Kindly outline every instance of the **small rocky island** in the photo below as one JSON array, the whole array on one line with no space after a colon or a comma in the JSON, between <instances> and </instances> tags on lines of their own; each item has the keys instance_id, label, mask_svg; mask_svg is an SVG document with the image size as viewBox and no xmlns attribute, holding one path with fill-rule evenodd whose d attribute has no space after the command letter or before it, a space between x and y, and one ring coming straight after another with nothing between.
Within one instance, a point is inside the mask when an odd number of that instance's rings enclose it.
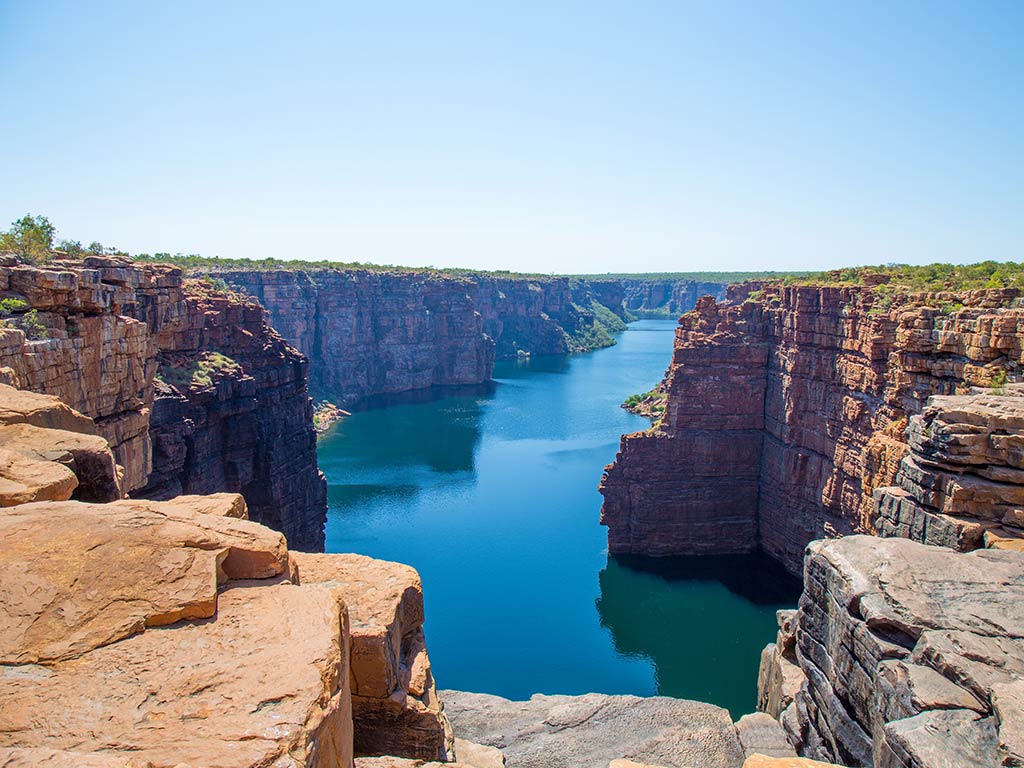
<instances>
[{"instance_id":1,"label":"small rocky island","mask_svg":"<svg viewBox=\"0 0 1024 768\"><path fill-rule=\"evenodd\" d=\"M1024 463L1024 310L1017 308L1018 289L915 290L899 273L744 283L699 299L685 288L631 281L306 269L199 271L112 255L56 255L37 265L11 253L0 264L0 602L0 764L6 766L465 767L759 768L828 765L922 768L1024 765ZM737 719L713 704L661 697L536 695L526 702L444 689L430 668L421 580L413 568L356 554L322 554L326 487L317 465L312 393L349 407L374 394L486 381L496 358L588 349L606 343L600 331L663 296L683 313L665 381L635 403L656 418L650 430L626 436L601 485L611 551L660 555L763 551L804 578L799 605L778 615L778 635L764 638L756 711Z\"/></svg>"}]
</instances>

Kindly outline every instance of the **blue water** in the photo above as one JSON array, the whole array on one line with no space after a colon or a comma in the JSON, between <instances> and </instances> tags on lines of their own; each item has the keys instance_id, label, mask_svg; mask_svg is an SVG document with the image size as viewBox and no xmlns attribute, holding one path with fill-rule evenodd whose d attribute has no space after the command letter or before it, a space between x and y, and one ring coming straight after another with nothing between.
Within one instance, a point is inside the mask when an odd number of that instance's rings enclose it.
<instances>
[{"instance_id":1,"label":"blue water","mask_svg":"<svg viewBox=\"0 0 1024 768\"><path fill-rule=\"evenodd\" d=\"M439 687L486 692L521 700L535 693L654 693L710 701L729 708L735 716L753 710L759 650L775 636L775 609L794 605L799 586L761 558L608 558L605 529L598 524L601 497L597 490L603 467L614 459L620 434L649 427L649 422L618 407L629 394L650 389L661 377L670 358L675 322L645 319L630 325L615 347L585 355L497 364L493 384L471 390L386 400L341 422L319 441L318 457L329 484L328 552L352 551L412 564L423 578L427 613L426 636Z\"/></svg>"}]
</instances>

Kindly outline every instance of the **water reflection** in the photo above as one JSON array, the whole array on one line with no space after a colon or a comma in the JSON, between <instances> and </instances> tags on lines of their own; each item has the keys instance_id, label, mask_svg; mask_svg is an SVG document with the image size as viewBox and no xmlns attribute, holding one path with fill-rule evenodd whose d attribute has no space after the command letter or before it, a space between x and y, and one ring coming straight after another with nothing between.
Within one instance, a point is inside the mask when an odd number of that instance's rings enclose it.
<instances>
[{"instance_id":1,"label":"water reflection","mask_svg":"<svg viewBox=\"0 0 1024 768\"><path fill-rule=\"evenodd\" d=\"M330 460L335 457L344 457L346 472L340 479L348 484L362 471L372 471L376 481L382 471L400 469L404 475L414 468L425 468L438 473L474 472L474 454L483 436L480 423L484 404L496 391L492 381L488 385L469 388L438 388L430 391L374 398L363 405L373 413L358 413L334 426L317 444L322 467L330 479Z\"/></svg>"},{"instance_id":2,"label":"water reflection","mask_svg":"<svg viewBox=\"0 0 1024 768\"><path fill-rule=\"evenodd\" d=\"M800 590L799 582L763 555L713 557L657 558L610 556L599 576L600 596L595 602L602 626L609 630L617 652L628 658L647 658L654 664L658 693L671 696L708 701L727 707L737 717L754 709L759 655L764 645L774 637L776 609L794 607Z\"/></svg>"}]
</instances>

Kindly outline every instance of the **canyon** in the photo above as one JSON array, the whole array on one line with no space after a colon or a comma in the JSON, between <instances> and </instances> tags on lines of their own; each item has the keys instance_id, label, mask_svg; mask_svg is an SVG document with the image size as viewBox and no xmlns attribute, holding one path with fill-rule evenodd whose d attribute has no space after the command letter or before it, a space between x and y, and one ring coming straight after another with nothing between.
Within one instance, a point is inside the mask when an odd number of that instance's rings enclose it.
<instances>
[{"instance_id":1,"label":"canyon","mask_svg":"<svg viewBox=\"0 0 1024 768\"><path fill-rule=\"evenodd\" d=\"M551 277L504 276L496 273L449 274L426 271L379 271L311 268L283 270L212 270L210 274L256 299L266 308L271 325L311 361L310 386L315 395L349 408L367 397L429 388L479 384L490 380L495 361L527 356L561 355L583 352L614 344L611 332L621 330L629 307L666 313L690 309L705 289L720 294L725 285L684 280L660 281L648 289L645 282Z\"/></svg>"},{"instance_id":2,"label":"canyon","mask_svg":"<svg viewBox=\"0 0 1024 768\"><path fill-rule=\"evenodd\" d=\"M844 765L909 768L1024 765L1024 516L1024 384L1024 314L1015 289L916 292L873 279L864 285L749 283L697 297L707 286L596 280L353 270L218 271L211 279L188 279L178 267L97 256L30 266L0 256L0 297L19 302L13 321L0 324L0 609L0 765L235 766L541 766L550 764L623 767ZM629 313L690 305L680 320L651 430L625 435L601 482L602 516L613 556L766 554L804 580L797 609L779 611L776 638L761 653L756 712L737 719L717 705L661 697L535 695L527 701L438 689L427 647L422 579L413 567L360 554L317 554L324 546L326 483L317 463L311 392L349 406L376 395L485 383L498 362L600 348Z\"/></svg>"}]
</instances>

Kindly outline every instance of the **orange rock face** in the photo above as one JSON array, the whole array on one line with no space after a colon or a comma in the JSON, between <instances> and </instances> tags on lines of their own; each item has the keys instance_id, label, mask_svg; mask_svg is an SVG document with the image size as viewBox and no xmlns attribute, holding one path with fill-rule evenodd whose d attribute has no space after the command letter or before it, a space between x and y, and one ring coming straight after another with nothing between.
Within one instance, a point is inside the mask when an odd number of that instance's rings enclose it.
<instances>
[{"instance_id":1,"label":"orange rock face","mask_svg":"<svg viewBox=\"0 0 1024 768\"><path fill-rule=\"evenodd\" d=\"M113 503L43 502L0 509L0 585L0 745L9 764L200 766L352 766L352 744L348 615L338 584L298 585L282 534L232 515L239 499L223 498L206 502L121 501Z\"/></svg>"},{"instance_id":2,"label":"orange rock face","mask_svg":"<svg viewBox=\"0 0 1024 768\"><path fill-rule=\"evenodd\" d=\"M412 567L353 554L325 555L294 553L302 584L319 583L337 585L349 606L352 642L351 678L356 755L390 755L427 760L450 760L455 753L453 735L435 687L422 629L424 618L422 588L419 576Z\"/></svg>"},{"instance_id":3,"label":"orange rock face","mask_svg":"<svg viewBox=\"0 0 1024 768\"><path fill-rule=\"evenodd\" d=\"M891 485L908 449L902 430L907 418L920 412L930 395L965 393L971 385L988 386L998 371L1014 371L1024 360L1024 310L1007 307L1015 294L1010 290L954 294L889 296L868 287L767 286L755 300L743 301L749 289L732 288L730 304L718 305L708 296L680 320L673 358L665 384L668 395L665 417L657 431L624 436L616 462L607 468L601 487L604 498L602 521L609 527L609 548L614 552L661 554L766 551L798 573L804 548L810 540L861 531L873 532L875 488Z\"/></svg>"}]
</instances>

